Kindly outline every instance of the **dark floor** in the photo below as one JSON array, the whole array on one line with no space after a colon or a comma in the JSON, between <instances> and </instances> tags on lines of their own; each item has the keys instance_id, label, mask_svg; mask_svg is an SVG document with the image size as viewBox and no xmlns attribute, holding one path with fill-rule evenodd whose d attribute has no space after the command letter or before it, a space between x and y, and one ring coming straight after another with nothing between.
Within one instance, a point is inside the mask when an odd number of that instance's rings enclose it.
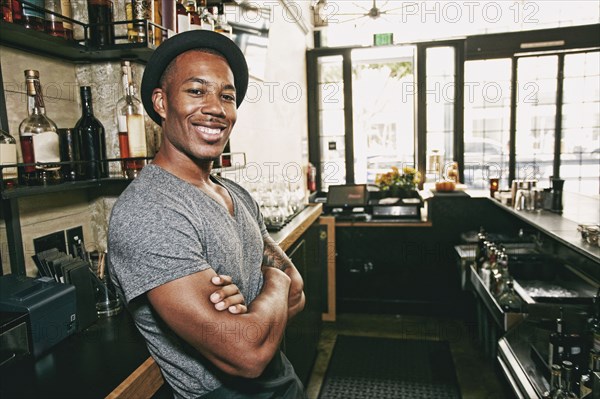
<instances>
[{"instance_id":1,"label":"dark floor","mask_svg":"<svg viewBox=\"0 0 600 399\"><path fill-rule=\"evenodd\" d=\"M474 341L474 332L460 320L415 316L391 315L338 314L336 323L328 322L324 324L320 339L317 359L307 389L308 399L317 399L320 389L335 342L337 334L370 336L394 338L444 340L449 341L459 383L463 399L501 399L513 397L505 381L493 362L483 358Z\"/></svg>"}]
</instances>

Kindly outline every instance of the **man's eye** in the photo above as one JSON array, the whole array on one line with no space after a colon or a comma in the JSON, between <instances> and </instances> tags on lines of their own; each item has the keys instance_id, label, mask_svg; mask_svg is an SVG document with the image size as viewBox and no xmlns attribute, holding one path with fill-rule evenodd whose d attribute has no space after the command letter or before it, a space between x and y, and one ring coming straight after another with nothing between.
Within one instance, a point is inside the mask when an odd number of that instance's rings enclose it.
<instances>
[{"instance_id":1,"label":"man's eye","mask_svg":"<svg viewBox=\"0 0 600 399\"><path fill-rule=\"evenodd\" d=\"M194 95L201 95L205 94L205 90L203 89L188 89L187 92Z\"/></svg>"},{"instance_id":2,"label":"man's eye","mask_svg":"<svg viewBox=\"0 0 600 399\"><path fill-rule=\"evenodd\" d=\"M222 97L227 101L235 102L235 100L236 100L234 95L227 94L223 94Z\"/></svg>"}]
</instances>

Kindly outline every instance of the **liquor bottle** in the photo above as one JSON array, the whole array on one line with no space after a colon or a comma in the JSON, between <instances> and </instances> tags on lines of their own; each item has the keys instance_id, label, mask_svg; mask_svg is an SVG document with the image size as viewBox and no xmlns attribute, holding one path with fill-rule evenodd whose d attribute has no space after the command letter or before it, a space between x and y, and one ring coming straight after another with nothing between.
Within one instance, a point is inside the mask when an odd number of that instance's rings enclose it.
<instances>
[{"instance_id":1,"label":"liquor bottle","mask_svg":"<svg viewBox=\"0 0 600 399\"><path fill-rule=\"evenodd\" d=\"M493 253L495 250L495 245L489 241L485 251L486 253L486 257L483 263L479 272L482 281L485 287L489 290L490 286L491 268L491 264L493 257Z\"/></svg>"},{"instance_id":2,"label":"liquor bottle","mask_svg":"<svg viewBox=\"0 0 600 399\"><path fill-rule=\"evenodd\" d=\"M596 295L593 299L593 316L587 320L587 344L589 348L593 349L598 352L600 352L600 288L599 288Z\"/></svg>"},{"instance_id":3,"label":"liquor bottle","mask_svg":"<svg viewBox=\"0 0 600 399\"><path fill-rule=\"evenodd\" d=\"M504 293L498 298L498 303L501 308L506 312L522 312L522 301L519 295L515 292L514 288L514 284L513 280L509 278L506 282L506 289Z\"/></svg>"},{"instance_id":4,"label":"liquor bottle","mask_svg":"<svg viewBox=\"0 0 600 399\"><path fill-rule=\"evenodd\" d=\"M11 4L12 16L12 22L18 24L24 24L24 19L23 15L22 6L19 0L6 0Z\"/></svg>"},{"instance_id":5,"label":"liquor bottle","mask_svg":"<svg viewBox=\"0 0 600 399\"><path fill-rule=\"evenodd\" d=\"M70 0L60 0L61 10L61 14L65 17L72 18L72 8ZM68 40L74 40L73 31L73 24L68 21L63 19L63 25L65 37Z\"/></svg>"},{"instance_id":6,"label":"liquor bottle","mask_svg":"<svg viewBox=\"0 0 600 399\"><path fill-rule=\"evenodd\" d=\"M172 35L176 34L177 30L176 0L162 0L161 8L162 24L167 30L167 38L172 36Z\"/></svg>"},{"instance_id":7,"label":"liquor bottle","mask_svg":"<svg viewBox=\"0 0 600 399\"><path fill-rule=\"evenodd\" d=\"M32 0L28 2L40 8L34 8L30 6L26 5L22 5L22 22L25 28L31 29L39 31L44 31L45 26L44 21L44 15L43 10L45 5L43 0Z\"/></svg>"},{"instance_id":8,"label":"liquor bottle","mask_svg":"<svg viewBox=\"0 0 600 399\"><path fill-rule=\"evenodd\" d=\"M151 21L157 25L162 26L163 22L162 17L162 0L151 0L151 6L150 11ZM162 42L163 32L160 27L152 26L153 33L150 42L158 47Z\"/></svg>"},{"instance_id":9,"label":"liquor bottle","mask_svg":"<svg viewBox=\"0 0 600 399\"><path fill-rule=\"evenodd\" d=\"M106 154L105 131L103 126L99 120L95 117L93 111L91 86L81 86L80 90L82 110L82 116L75 125L76 139L81 161L86 161L85 163L81 163L78 169L80 177L84 179L96 179L109 176L106 161Z\"/></svg>"},{"instance_id":10,"label":"liquor bottle","mask_svg":"<svg viewBox=\"0 0 600 399\"><path fill-rule=\"evenodd\" d=\"M181 0L177 0L176 8L177 20L177 33L182 33L187 31L190 29L190 25L189 16L185 7Z\"/></svg>"},{"instance_id":11,"label":"liquor bottle","mask_svg":"<svg viewBox=\"0 0 600 399\"><path fill-rule=\"evenodd\" d=\"M202 29L201 22L201 18L197 11L196 12L196 7L195 0L187 0L186 5L186 10L189 17L189 29L192 30L198 30Z\"/></svg>"},{"instance_id":12,"label":"liquor bottle","mask_svg":"<svg viewBox=\"0 0 600 399\"><path fill-rule=\"evenodd\" d=\"M17 162L17 147L15 138L7 132L1 129L0 130L0 165L15 165ZM17 185L18 176L17 167L6 167L2 169L1 179L2 177L2 188L11 188Z\"/></svg>"},{"instance_id":13,"label":"liquor bottle","mask_svg":"<svg viewBox=\"0 0 600 399\"><path fill-rule=\"evenodd\" d=\"M562 394L562 370L561 366L557 364L553 364L551 367L550 392L544 396L549 399L553 399Z\"/></svg>"},{"instance_id":14,"label":"liquor bottle","mask_svg":"<svg viewBox=\"0 0 600 399\"><path fill-rule=\"evenodd\" d=\"M106 46L114 44L114 35L115 37L113 19L113 2L110 0L87 0L88 6L88 14L90 27L88 32L90 45L96 47Z\"/></svg>"},{"instance_id":15,"label":"liquor bottle","mask_svg":"<svg viewBox=\"0 0 600 399\"><path fill-rule=\"evenodd\" d=\"M560 314L556 321L556 328L555 332L551 333L549 337L549 343L548 364L551 365L556 364L560 364L563 359L565 355L565 346L566 346L564 333L563 316L563 309L564 308L560 307Z\"/></svg>"},{"instance_id":16,"label":"liquor bottle","mask_svg":"<svg viewBox=\"0 0 600 399\"><path fill-rule=\"evenodd\" d=\"M228 24L227 19L224 13L224 5L220 2L218 6L213 7L213 16L216 9L216 18L214 26L214 31L222 34L232 39L232 27Z\"/></svg>"},{"instance_id":17,"label":"liquor bottle","mask_svg":"<svg viewBox=\"0 0 600 399\"><path fill-rule=\"evenodd\" d=\"M45 31L53 36L59 37L66 38L66 36L62 18L54 14L49 13L45 13ZM44 4L45 9L62 15L61 4L61 0L45 0Z\"/></svg>"},{"instance_id":18,"label":"liquor bottle","mask_svg":"<svg viewBox=\"0 0 600 399\"><path fill-rule=\"evenodd\" d=\"M600 372L600 352L593 349L589 353L589 362L586 370L582 374L580 380L580 388L579 392L580 398L592 398L593 382L593 372Z\"/></svg>"},{"instance_id":19,"label":"liquor bottle","mask_svg":"<svg viewBox=\"0 0 600 399\"><path fill-rule=\"evenodd\" d=\"M201 8L202 8L201 12L202 28L204 30L214 31L215 20L215 16L212 13L212 7L210 10L206 5L206 0L200 0Z\"/></svg>"},{"instance_id":20,"label":"liquor bottle","mask_svg":"<svg viewBox=\"0 0 600 399\"><path fill-rule=\"evenodd\" d=\"M477 244L475 252L475 256L474 261L476 270L479 270L481 266L482 260L480 260L482 256L484 249L485 242L487 239L487 235L483 226L480 226L480 229L477 235Z\"/></svg>"},{"instance_id":21,"label":"liquor bottle","mask_svg":"<svg viewBox=\"0 0 600 399\"><path fill-rule=\"evenodd\" d=\"M13 22L12 9L12 0L0 0L1 14L0 16L2 21L8 22L11 23Z\"/></svg>"},{"instance_id":22,"label":"liquor bottle","mask_svg":"<svg viewBox=\"0 0 600 399\"><path fill-rule=\"evenodd\" d=\"M128 30L128 42L141 43L146 42L146 30L145 23L139 20L145 20L150 18L150 3L146 0L128 0L125 2L126 12L126 19L129 21L133 21L127 24ZM148 33L152 33L150 29Z\"/></svg>"},{"instance_id":23,"label":"liquor bottle","mask_svg":"<svg viewBox=\"0 0 600 399\"><path fill-rule=\"evenodd\" d=\"M129 160L130 157L146 157L147 152L143 109L141 102L135 97L135 93L130 62L122 60L121 65L122 77L123 97L118 101L116 110L117 114L118 133L120 156L123 160L121 164L123 176L129 178L135 178L144 165L144 160Z\"/></svg>"},{"instance_id":24,"label":"liquor bottle","mask_svg":"<svg viewBox=\"0 0 600 399\"><path fill-rule=\"evenodd\" d=\"M60 172L60 165L51 163L60 162L59 145L59 138L56 124L45 115L45 109L39 76L39 72L35 70L25 70L26 83L28 99L28 116L20 123L19 130L23 162L27 164L37 164L24 166L22 176L24 184L28 185L61 183L62 179Z\"/></svg>"},{"instance_id":25,"label":"liquor bottle","mask_svg":"<svg viewBox=\"0 0 600 399\"><path fill-rule=\"evenodd\" d=\"M562 360L562 392L555 397L558 399L578 399L578 395L573 392L572 387L572 382L573 362L566 360Z\"/></svg>"}]
</instances>

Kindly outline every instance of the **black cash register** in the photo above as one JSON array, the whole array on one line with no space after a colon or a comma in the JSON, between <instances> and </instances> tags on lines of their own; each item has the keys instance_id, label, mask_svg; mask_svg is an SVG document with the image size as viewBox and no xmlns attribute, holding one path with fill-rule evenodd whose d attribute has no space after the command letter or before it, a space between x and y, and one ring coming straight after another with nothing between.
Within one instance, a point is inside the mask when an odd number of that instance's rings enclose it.
<instances>
[{"instance_id":1,"label":"black cash register","mask_svg":"<svg viewBox=\"0 0 600 399\"><path fill-rule=\"evenodd\" d=\"M368 193L366 184L346 184L344 185L333 185L328 187L327 200L324 207L325 213L330 214L341 220L367 220L371 218L368 212Z\"/></svg>"}]
</instances>

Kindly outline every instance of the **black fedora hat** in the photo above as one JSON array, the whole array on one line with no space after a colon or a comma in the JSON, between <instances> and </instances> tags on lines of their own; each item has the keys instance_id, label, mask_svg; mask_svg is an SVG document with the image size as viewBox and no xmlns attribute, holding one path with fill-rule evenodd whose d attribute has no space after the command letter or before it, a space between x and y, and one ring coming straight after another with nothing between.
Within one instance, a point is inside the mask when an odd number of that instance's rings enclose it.
<instances>
[{"instance_id":1,"label":"black fedora hat","mask_svg":"<svg viewBox=\"0 0 600 399\"><path fill-rule=\"evenodd\" d=\"M205 30L193 30L178 34L164 41L152 54L146 65L141 84L141 99L147 113L157 124L161 125L161 117L154 111L152 100L153 90L159 86L159 82L165 70L171 61L184 52L195 49L209 49L214 50L223 55L227 61L233 73L236 90L236 103L239 108L246 93L249 78L247 62L240 48L229 38L219 33Z\"/></svg>"}]
</instances>

